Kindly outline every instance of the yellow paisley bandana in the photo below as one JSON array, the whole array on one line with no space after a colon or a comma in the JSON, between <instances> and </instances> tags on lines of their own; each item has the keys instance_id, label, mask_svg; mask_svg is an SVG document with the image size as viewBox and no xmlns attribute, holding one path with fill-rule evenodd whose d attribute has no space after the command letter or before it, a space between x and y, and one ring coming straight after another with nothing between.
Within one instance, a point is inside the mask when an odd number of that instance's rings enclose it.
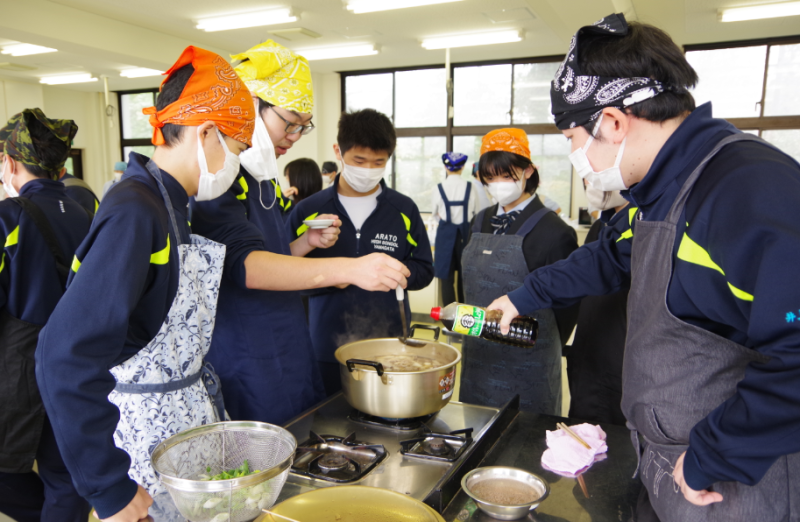
<instances>
[{"instance_id":1,"label":"yellow paisley bandana","mask_svg":"<svg viewBox=\"0 0 800 522\"><path fill-rule=\"evenodd\" d=\"M234 69L250 91L256 93L260 99L279 107L301 113L313 113L313 91L311 74L307 59L272 41L268 40L242 53L230 56L234 61L242 61Z\"/></svg>"}]
</instances>

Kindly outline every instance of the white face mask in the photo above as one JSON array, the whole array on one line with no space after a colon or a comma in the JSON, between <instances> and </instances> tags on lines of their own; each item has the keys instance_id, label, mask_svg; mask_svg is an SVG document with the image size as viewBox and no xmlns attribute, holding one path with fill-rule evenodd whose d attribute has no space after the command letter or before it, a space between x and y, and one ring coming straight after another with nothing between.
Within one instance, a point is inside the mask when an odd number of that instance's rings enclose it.
<instances>
[{"instance_id":1,"label":"white face mask","mask_svg":"<svg viewBox=\"0 0 800 522\"><path fill-rule=\"evenodd\" d=\"M620 195L619 191L602 191L590 186L586 186L586 195L588 202L590 211L597 210L605 210L615 208L627 204L627 201Z\"/></svg>"},{"instance_id":2,"label":"white face mask","mask_svg":"<svg viewBox=\"0 0 800 522\"><path fill-rule=\"evenodd\" d=\"M3 180L2 184L8 198L9 197L14 198L19 196L19 194L16 190L11 183L11 178L14 174L6 174L6 166L7 162L3 161L2 168L2 172Z\"/></svg>"},{"instance_id":3,"label":"white face mask","mask_svg":"<svg viewBox=\"0 0 800 522\"><path fill-rule=\"evenodd\" d=\"M366 168L353 166L343 162L343 168L342 175L349 186L358 192L363 193L368 192L375 188L384 176L385 172L385 167L379 168Z\"/></svg>"},{"instance_id":4,"label":"white face mask","mask_svg":"<svg viewBox=\"0 0 800 522\"><path fill-rule=\"evenodd\" d=\"M278 168L276 159L274 146L270 138L265 124L260 115L256 120L252 143L252 147L241 153L239 157L242 164L246 169L259 183L267 180L276 179L278 174Z\"/></svg>"},{"instance_id":5,"label":"white face mask","mask_svg":"<svg viewBox=\"0 0 800 522\"><path fill-rule=\"evenodd\" d=\"M490 183L486 185L486 190L501 207L504 207L522 197L524 184L526 180L523 176L522 179L514 181L503 181Z\"/></svg>"},{"instance_id":6,"label":"white face mask","mask_svg":"<svg viewBox=\"0 0 800 522\"><path fill-rule=\"evenodd\" d=\"M235 180L239 172L240 162L238 156L229 150L220 131L216 129L217 136L225 153L225 157L224 164L221 170L213 174L209 172L200 134L198 132L198 145L197 150L200 173L198 192L196 196L197 201L209 201L221 196L229 189Z\"/></svg>"},{"instance_id":7,"label":"white face mask","mask_svg":"<svg viewBox=\"0 0 800 522\"><path fill-rule=\"evenodd\" d=\"M588 181L591 186L602 191L611 191L626 190L621 171L619 167L622 159L626 141L627 138L623 139L615 160L614 166L599 172L594 171L586 154L586 152L594 140L594 134L587 141L584 147L576 150L569 155L570 160L580 177ZM599 130L602 119L602 114L595 127L595 133Z\"/></svg>"}]
</instances>

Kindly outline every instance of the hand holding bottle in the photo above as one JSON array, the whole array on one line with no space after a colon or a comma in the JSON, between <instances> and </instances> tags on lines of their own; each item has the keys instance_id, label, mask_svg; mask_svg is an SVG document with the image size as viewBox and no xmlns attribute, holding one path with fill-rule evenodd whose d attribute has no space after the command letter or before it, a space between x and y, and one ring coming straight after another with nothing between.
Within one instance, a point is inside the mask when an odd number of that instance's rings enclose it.
<instances>
[{"instance_id":1,"label":"hand holding bottle","mask_svg":"<svg viewBox=\"0 0 800 522\"><path fill-rule=\"evenodd\" d=\"M517 309L507 296L502 296L491 303L487 308L489 310L498 310L502 311L502 317L499 324L501 333L506 336L509 332L511 323L513 319L517 317L519 313Z\"/></svg>"}]
</instances>

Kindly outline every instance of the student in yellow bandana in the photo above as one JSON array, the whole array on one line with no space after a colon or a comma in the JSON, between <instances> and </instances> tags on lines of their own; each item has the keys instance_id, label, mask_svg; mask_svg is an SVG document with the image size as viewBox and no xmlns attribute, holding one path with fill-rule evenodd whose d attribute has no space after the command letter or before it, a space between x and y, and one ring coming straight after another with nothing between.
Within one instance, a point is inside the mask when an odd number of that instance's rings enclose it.
<instances>
[{"instance_id":1,"label":"student in yellow bandana","mask_svg":"<svg viewBox=\"0 0 800 522\"><path fill-rule=\"evenodd\" d=\"M264 421L280 425L324 398L299 290L353 284L368 290L389 291L399 285L405 287L409 271L402 263L382 253L360 258L305 259L305 255L317 248L326 248L336 243L341 223L335 215L319 215L317 219L329 218L333 224L327 228L313 230L291 243L281 217L282 196L277 181L277 157L284 154L304 135L312 131L313 91L310 69L304 58L270 40L232 57L238 64L234 69L256 98L258 113L252 148L241 156L242 169L232 188L222 197L208 202L192 202L192 227L194 232L227 245L224 275L219 296L216 327L208 359L214 365L225 391L226 408L232 419Z\"/></svg>"}]
</instances>

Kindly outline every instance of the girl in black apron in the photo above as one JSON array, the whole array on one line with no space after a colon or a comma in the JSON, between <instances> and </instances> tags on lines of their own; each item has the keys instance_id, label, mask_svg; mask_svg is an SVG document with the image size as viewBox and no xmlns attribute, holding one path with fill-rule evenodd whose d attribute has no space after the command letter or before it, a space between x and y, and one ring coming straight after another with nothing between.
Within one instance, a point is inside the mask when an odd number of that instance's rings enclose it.
<instances>
[{"instance_id":1,"label":"girl in black apron","mask_svg":"<svg viewBox=\"0 0 800 522\"><path fill-rule=\"evenodd\" d=\"M495 299L523 285L524 277L531 271L566 257L578 247L575 231L549 210L533 195L539 183L538 173L530 158L527 136L519 129L500 129L489 133L483 139L479 169L479 177L498 204L481 211L473 221L471 237L462 257L466 303L486 307ZM495 406L502 405L516 394L520 395L522 410L557 415L561 413L561 349L575 325L577 309L571 308L564 311L540 310L534 315L540 324L535 348L519 348L471 337L464 339L460 400L467 403Z\"/></svg>"}]
</instances>

